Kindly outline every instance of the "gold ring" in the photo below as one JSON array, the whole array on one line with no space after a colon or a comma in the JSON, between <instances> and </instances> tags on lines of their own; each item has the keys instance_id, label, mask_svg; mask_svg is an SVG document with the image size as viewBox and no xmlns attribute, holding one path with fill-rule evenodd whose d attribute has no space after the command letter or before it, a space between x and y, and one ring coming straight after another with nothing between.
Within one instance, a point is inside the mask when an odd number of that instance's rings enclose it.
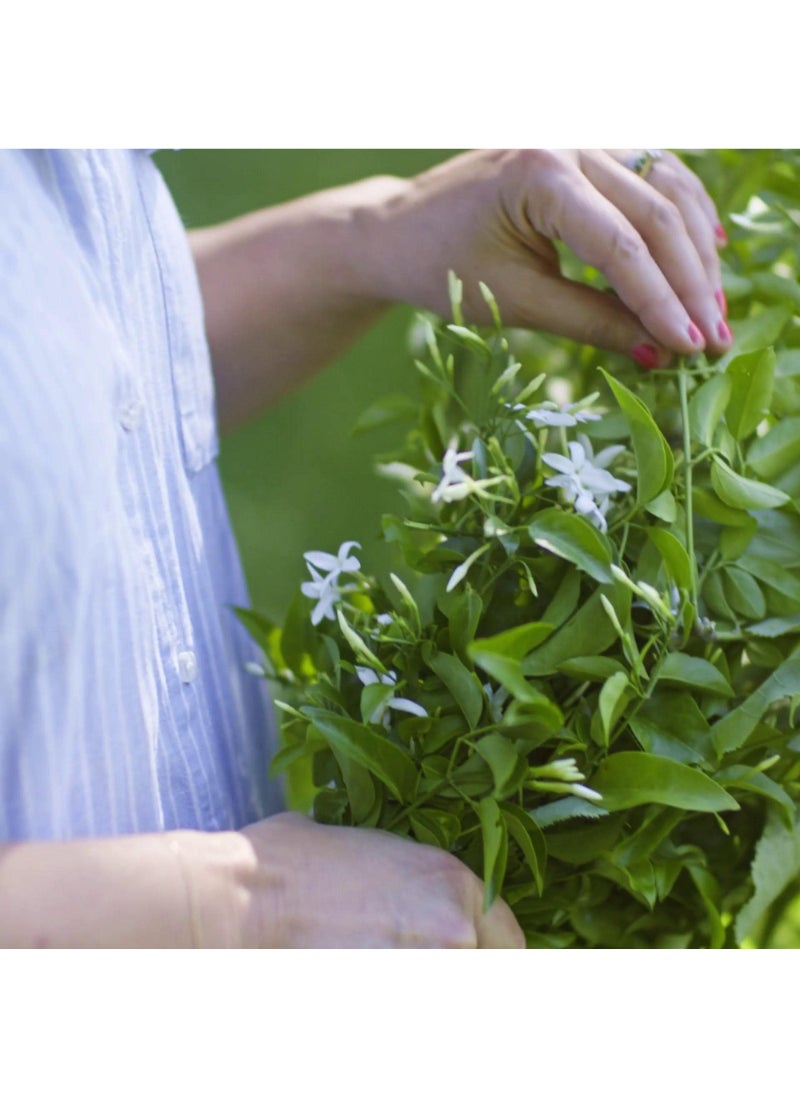
<instances>
[{"instance_id":1,"label":"gold ring","mask_svg":"<svg viewBox=\"0 0 800 1096\"><path fill-rule=\"evenodd\" d=\"M628 165L633 172L639 176L642 180L646 180L652 170L654 165L662 156L662 151L659 149L645 149Z\"/></svg>"}]
</instances>

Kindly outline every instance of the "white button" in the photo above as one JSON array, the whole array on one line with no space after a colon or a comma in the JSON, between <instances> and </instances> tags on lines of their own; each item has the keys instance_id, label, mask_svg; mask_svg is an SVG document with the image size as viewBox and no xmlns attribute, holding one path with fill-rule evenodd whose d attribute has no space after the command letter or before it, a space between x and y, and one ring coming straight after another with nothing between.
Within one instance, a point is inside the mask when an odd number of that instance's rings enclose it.
<instances>
[{"instance_id":1,"label":"white button","mask_svg":"<svg viewBox=\"0 0 800 1096\"><path fill-rule=\"evenodd\" d=\"M142 418L144 410L144 404L139 400L134 399L130 402L121 410L120 417L120 422L123 428L128 431L134 430L139 424Z\"/></svg>"},{"instance_id":2,"label":"white button","mask_svg":"<svg viewBox=\"0 0 800 1096\"><path fill-rule=\"evenodd\" d=\"M179 677L182 683L188 684L194 681L197 675L197 661L194 652L190 651L183 651L178 654L177 660Z\"/></svg>"}]
</instances>

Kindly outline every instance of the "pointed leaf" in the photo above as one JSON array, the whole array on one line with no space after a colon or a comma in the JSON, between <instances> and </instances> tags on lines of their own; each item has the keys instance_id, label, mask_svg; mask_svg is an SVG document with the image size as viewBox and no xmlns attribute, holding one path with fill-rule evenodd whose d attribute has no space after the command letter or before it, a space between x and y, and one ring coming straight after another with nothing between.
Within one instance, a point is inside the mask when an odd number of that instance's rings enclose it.
<instances>
[{"instance_id":1,"label":"pointed leaf","mask_svg":"<svg viewBox=\"0 0 800 1096\"><path fill-rule=\"evenodd\" d=\"M649 803L660 803L693 811L714 812L739 809L736 800L710 778L697 770L669 758L635 752L619 752L611 755L603 760L591 778L591 786L603 796L601 805L608 810L615 811Z\"/></svg>"},{"instance_id":2,"label":"pointed leaf","mask_svg":"<svg viewBox=\"0 0 800 1096\"><path fill-rule=\"evenodd\" d=\"M308 706L300 709L337 754L342 754L362 765L381 781L402 802L409 802L413 796L417 780L417 770L411 758L398 746L373 729L323 709Z\"/></svg>"},{"instance_id":3,"label":"pointed leaf","mask_svg":"<svg viewBox=\"0 0 800 1096\"><path fill-rule=\"evenodd\" d=\"M501 891L506 869L508 848L508 839L505 819L495 799L490 797L484 797L479 804L479 811L483 848L484 912L488 910Z\"/></svg>"},{"instance_id":4,"label":"pointed leaf","mask_svg":"<svg viewBox=\"0 0 800 1096\"><path fill-rule=\"evenodd\" d=\"M665 658L658 675L660 681L673 681L691 688L721 696L730 697L734 696L734 691L728 681L716 666L705 659L679 652L669 652Z\"/></svg>"},{"instance_id":5,"label":"pointed leaf","mask_svg":"<svg viewBox=\"0 0 800 1096\"><path fill-rule=\"evenodd\" d=\"M790 501L790 496L767 484L738 475L725 461L714 455L711 470L711 480L713 488L721 501L731 508L742 510L759 510L779 507Z\"/></svg>"},{"instance_id":6,"label":"pointed leaf","mask_svg":"<svg viewBox=\"0 0 800 1096\"><path fill-rule=\"evenodd\" d=\"M790 658L775 670L743 703L719 720L712 728L713 737L719 756L744 744L755 729L765 711L772 703L787 698L794 698L800 695L800 654Z\"/></svg>"},{"instance_id":7,"label":"pointed leaf","mask_svg":"<svg viewBox=\"0 0 800 1096\"><path fill-rule=\"evenodd\" d=\"M724 412L731 394L732 386L731 378L724 374L717 374L702 384L693 395L689 403L689 413L690 431L692 438L705 447L711 447L713 440L714 432Z\"/></svg>"},{"instance_id":8,"label":"pointed leaf","mask_svg":"<svg viewBox=\"0 0 800 1096\"><path fill-rule=\"evenodd\" d=\"M514 803L504 803L501 808L509 832L519 848L532 873L539 895L543 892L545 871L547 859L547 846L545 838L540 829L529 813Z\"/></svg>"},{"instance_id":9,"label":"pointed leaf","mask_svg":"<svg viewBox=\"0 0 800 1096\"><path fill-rule=\"evenodd\" d=\"M772 390L775 365L775 351L771 346L761 350L739 354L730 361L726 374L732 381L731 394L725 414L728 426L736 439L741 440L753 432L768 412L772 397Z\"/></svg>"},{"instance_id":10,"label":"pointed leaf","mask_svg":"<svg viewBox=\"0 0 800 1096\"><path fill-rule=\"evenodd\" d=\"M612 583L612 579L609 568L612 558L608 542L592 524L578 515L553 508L539 513L528 528L529 535L538 546L572 563L600 583Z\"/></svg>"},{"instance_id":11,"label":"pointed leaf","mask_svg":"<svg viewBox=\"0 0 800 1096\"><path fill-rule=\"evenodd\" d=\"M468 669L456 656L443 652L437 652L425 659L429 666L445 685L466 719L470 729L474 729L482 713L485 697L483 690L475 674Z\"/></svg>"},{"instance_id":12,"label":"pointed leaf","mask_svg":"<svg viewBox=\"0 0 800 1096\"><path fill-rule=\"evenodd\" d=\"M604 370L600 370L609 385L627 421L630 430L637 462L637 501L643 506L670 487L673 475L673 461L672 450L657 425L646 405L623 385Z\"/></svg>"},{"instance_id":13,"label":"pointed leaf","mask_svg":"<svg viewBox=\"0 0 800 1096\"><path fill-rule=\"evenodd\" d=\"M482 737L475 742L475 749L488 764L493 776L495 787L495 794L500 798L504 798L514 793L520 787L528 769L527 759L521 756L511 741L497 732Z\"/></svg>"},{"instance_id":14,"label":"pointed leaf","mask_svg":"<svg viewBox=\"0 0 800 1096\"><path fill-rule=\"evenodd\" d=\"M540 645L554 630L554 625L537 621L533 621L475 641L470 644L469 650L472 657L486 653L503 655L511 659L520 660L532 650Z\"/></svg>"}]
</instances>

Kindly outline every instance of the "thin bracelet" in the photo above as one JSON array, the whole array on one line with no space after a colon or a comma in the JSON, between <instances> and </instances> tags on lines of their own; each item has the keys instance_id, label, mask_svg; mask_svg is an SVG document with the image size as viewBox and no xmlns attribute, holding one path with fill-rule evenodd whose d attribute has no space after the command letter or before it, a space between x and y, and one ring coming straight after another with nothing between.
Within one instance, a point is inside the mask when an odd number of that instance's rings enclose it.
<instances>
[{"instance_id":1,"label":"thin bracelet","mask_svg":"<svg viewBox=\"0 0 800 1096\"><path fill-rule=\"evenodd\" d=\"M194 894L190 873L187 868L183 852L178 841L171 837L167 842L167 846L170 851L177 859L180 873L184 887L191 931L191 948L202 948L200 921Z\"/></svg>"}]
</instances>

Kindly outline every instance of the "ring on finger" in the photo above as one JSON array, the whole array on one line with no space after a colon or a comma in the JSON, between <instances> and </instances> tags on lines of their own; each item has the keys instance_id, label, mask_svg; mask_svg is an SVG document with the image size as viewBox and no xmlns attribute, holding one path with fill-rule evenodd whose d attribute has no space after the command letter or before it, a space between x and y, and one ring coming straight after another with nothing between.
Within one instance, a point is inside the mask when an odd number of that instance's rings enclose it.
<instances>
[{"instance_id":1,"label":"ring on finger","mask_svg":"<svg viewBox=\"0 0 800 1096\"><path fill-rule=\"evenodd\" d=\"M628 163L628 167L643 180L647 179L655 164L662 156L662 151L659 149L645 149Z\"/></svg>"}]
</instances>

